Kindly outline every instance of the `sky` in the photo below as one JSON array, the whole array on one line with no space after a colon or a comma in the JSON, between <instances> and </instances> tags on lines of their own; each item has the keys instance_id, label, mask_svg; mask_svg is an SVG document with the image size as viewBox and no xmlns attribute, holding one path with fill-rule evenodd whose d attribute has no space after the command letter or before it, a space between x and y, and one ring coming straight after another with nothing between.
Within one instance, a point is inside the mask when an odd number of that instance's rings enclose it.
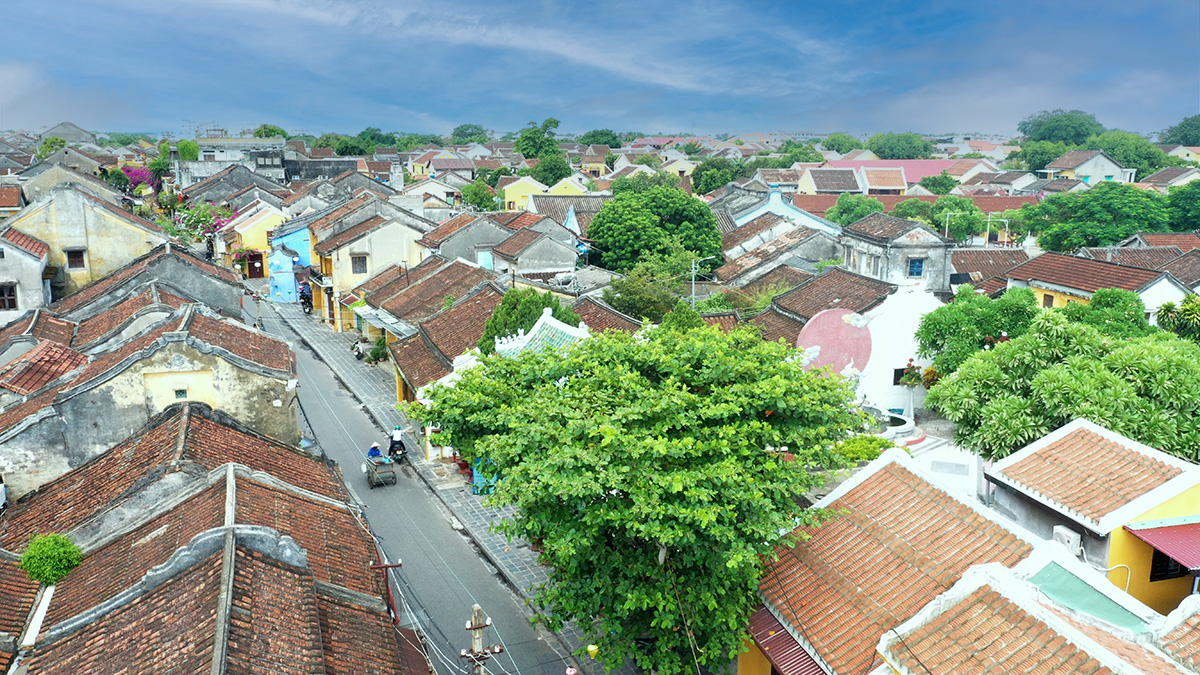
<instances>
[{"instance_id":1,"label":"sky","mask_svg":"<svg viewBox=\"0 0 1200 675\"><path fill-rule=\"evenodd\" d=\"M637 0L549 0L464 2L409 0L56 0L6 3L0 62L0 128L38 131L66 120L92 130L192 135L195 126L220 126L234 134L268 122L294 133L355 133L369 126L389 131L449 134L455 125L474 122L502 134L551 117L561 120L560 132L579 133L596 128L657 133L851 132L907 131L1015 134L1018 121L1041 110L1079 109L1092 113L1107 127L1152 134L1200 111L1200 3L1194 0L922 1L726 2Z\"/></svg>"}]
</instances>

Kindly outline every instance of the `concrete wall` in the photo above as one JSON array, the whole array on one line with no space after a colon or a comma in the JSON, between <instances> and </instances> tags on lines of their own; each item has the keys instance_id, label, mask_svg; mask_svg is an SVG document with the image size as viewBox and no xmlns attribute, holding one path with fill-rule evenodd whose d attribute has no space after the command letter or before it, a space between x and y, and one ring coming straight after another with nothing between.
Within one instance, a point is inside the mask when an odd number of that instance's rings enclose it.
<instances>
[{"instance_id":1,"label":"concrete wall","mask_svg":"<svg viewBox=\"0 0 1200 675\"><path fill-rule=\"evenodd\" d=\"M913 408L922 408L925 396L925 387L912 388L893 384L895 369L904 368L910 358L923 369L931 364L930 360L917 358L917 342L914 336L922 317L943 304L932 294L916 286L901 287L876 307L866 313L872 344L871 355L860 376L858 392L870 402L882 409L899 408L905 410L906 415L912 416Z\"/></svg>"},{"instance_id":2,"label":"concrete wall","mask_svg":"<svg viewBox=\"0 0 1200 675\"><path fill-rule=\"evenodd\" d=\"M15 309L7 310L0 309L0 326L6 325L27 312L45 306L49 298L42 276L46 263L5 242L0 242L0 248L4 253L0 261L0 285L15 284L17 305Z\"/></svg>"},{"instance_id":3,"label":"concrete wall","mask_svg":"<svg viewBox=\"0 0 1200 675\"><path fill-rule=\"evenodd\" d=\"M1059 525L1065 526L1077 533L1081 534L1085 554L1088 561L1101 565L1108 559L1109 538L1097 535L1080 524L1003 484L993 484L992 508L1009 517L1034 534L1046 540L1052 540L1054 526Z\"/></svg>"},{"instance_id":4,"label":"concrete wall","mask_svg":"<svg viewBox=\"0 0 1200 675\"><path fill-rule=\"evenodd\" d=\"M483 220L474 223L452 235L440 245L437 252L441 255L450 259L460 258L474 263L477 262L477 250L489 250L512 235L514 231L489 221Z\"/></svg>"},{"instance_id":5,"label":"concrete wall","mask_svg":"<svg viewBox=\"0 0 1200 675\"><path fill-rule=\"evenodd\" d=\"M843 236L843 268L897 285L918 285L928 291L949 292L950 258L950 247L933 234L922 229L915 229L888 243L878 243L850 236ZM915 258L924 259L922 276L918 278L908 277L909 261Z\"/></svg>"},{"instance_id":6,"label":"concrete wall","mask_svg":"<svg viewBox=\"0 0 1200 675\"><path fill-rule=\"evenodd\" d=\"M497 257L495 261L495 269L502 273L510 272L510 264L515 266L518 274L552 273L569 272L575 269L577 254L574 249L547 237L543 237L522 251L518 260L512 263L507 260Z\"/></svg>"}]
</instances>

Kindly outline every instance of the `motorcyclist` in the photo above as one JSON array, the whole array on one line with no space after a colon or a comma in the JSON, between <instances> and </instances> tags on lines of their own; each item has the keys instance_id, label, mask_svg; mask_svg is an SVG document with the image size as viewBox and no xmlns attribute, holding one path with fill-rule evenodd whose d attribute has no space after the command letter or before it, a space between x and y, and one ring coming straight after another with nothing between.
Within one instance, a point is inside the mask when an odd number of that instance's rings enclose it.
<instances>
[{"instance_id":1,"label":"motorcyclist","mask_svg":"<svg viewBox=\"0 0 1200 675\"><path fill-rule=\"evenodd\" d=\"M403 432L401 427L397 424L392 432L388 451L389 457L398 457L403 458L406 453L406 448L403 441Z\"/></svg>"}]
</instances>

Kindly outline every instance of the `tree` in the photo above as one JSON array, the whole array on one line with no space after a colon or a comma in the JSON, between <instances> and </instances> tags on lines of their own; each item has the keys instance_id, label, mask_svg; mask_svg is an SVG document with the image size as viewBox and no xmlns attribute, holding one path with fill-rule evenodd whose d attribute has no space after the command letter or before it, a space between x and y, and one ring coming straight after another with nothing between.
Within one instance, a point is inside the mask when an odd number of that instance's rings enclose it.
<instances>
[{"instance_id":1,"label":"tree","mask_svg":"<svg viewBox=\"0 0 1200 675\"><path fill-rule=\"evenodd\" d=\"M875 212L885 212L885 207L880 200L860 194L850 193L842 193L833 207L826 212L826 218L841 225L849 225Z\"/></svg>"},{"instance_id":2,"label":"tree","mask_svg":"<svg viewBox=\"0 0 1200 675\"><path fill-rule=\"evenodd\" d=\"M933 225L932 208L932 203L915 197L900 202L894 207L890 215L908 220L920 221L930 225Z\"/></svg>"},{"instance_id":3,"label":"tree","mask_svg":"<svg viewBox=\"0 0 1200 675\"><path fill-rule=\"evenodd\" d=\"M123 192L129 187L130 181L129 177L125 172L120 169L113 167L104 171L104 180L116 190Z\"/></svg>"},{"instance_id":4,"label":"tree","mask_svg":"<svg viewBox=\"0 0 1200 675\"><path fill-rule=\"evenodd\" d=\"M662 163L661 159L656 155L652 153L645 153L647 154L637 155L632 161L633 164L647 166L651 168L656 169L660 167Z\"/></svg>"},{"instance_id":5,"label":"tree","mask_svg":"<svg viewBox=\"0 0 1200 675\"><path fill-rule=\"evenodd\" d=\"M483 333L477 345L483 354L493 354L495 350L495 339L512 335L522 330L528 331L542 315L545 308L550 308L554 318L572 326L579 326L580 318L571 308L566 306L555 296L549 292L540 293L534 288L507 291L500 303L486 322Z\"/></svg>"},{"instance_id":6,"label":"tree","mask_svg":"<svg viewBox=\"0 0 1200 675\"><path fill-rule=\"evenodd\" d=\"M855 149L859 149L863 147L862 142L858 139L841 132L836 132L825 138L820 144L826 149L843 155Z\"/></svg>"},{"instance_id":7,"label":"tree","mask_svg":"<svg viewBox=\"0 0 1200 675\"><path fill-rule=\"evenodd\" d=\"M955 423L955 443L995 461L1072 420L1081 417L1163 451L1196 462L1200 454L1200 346L1164 332L1145 337L1123 340L1107 337L1090 325L1071 322L1060 312L1039 313L1024 335L972 356L955 373L940 380L927 394L926 403Z\"/></svg>"},{"instance_id":8,"label":"tree","mask_svg":"<svg viewBox=\"0 0 1200 675\"><path fill-rule=\"evenodd\" d=\"M503 166L493 170L482 168L477 171L477 178L484 181L490 187L495 188L500 178L511 175L510 168Z\"/></svg>"},{"instance_id":9,"label":"tree","mask_svg":"<svg viewBox=\"0 0 1200 675\"><path fill-rule=\"evenodd\" d=\"M384 133L380 128L368 127L363 130L355 137L361 142L361 146L371 149L368 152L373 152L376 146L385 146L394 144L395 138L394 134Z\"/></svg>"},{"instance_id":10,"label":"tree","mask_svg":"<svg viewBox=\"0 0 1200 675\"><path fill-rule=\"evenodd\" d=\"M1157 332L1157 329L1149 324L1146 318L1146 308L1140 297L1134 292L1122 289L1103 288L1096 291L1087 303L1074 302L1054 311L1060 312L1071 321L1092 326L1108 337L1120 339L1142 337Z\"/></svg>"},{"instance_id":11,"label":"tree","mask_svg":"<svg viewBox=\"0 0 1200 675\"><path fill-rule=\"evenodd\" d=\"M867 142L866 147L882 159L917 159L930 158L932 151L932 143L913 132L905 133L879 133L872 136Z\"/></svg>"},{"instance_id":12,"label":"tree","mask_svg":"<svg viewBox=\"0 0 1200 675\"><path fill-rule=\"evenodd\" d=\"M601 265L608 269L622 272L629 270L646 255L664 251L670 239L679 239L695 258L715 257L703 264L707 270L718 265L721 248L721 236L717 228L715 216L704 202L677 188L657 187L641 192L622 192L606 203L592 221L588 233L601 253Z\"/></svg>"},{"instance_id":13,"label":"tree","mask_svg":"<svg viewBox=\"0 0 1200 675\"><path fill-rule=\"evenodd\" d=\"M959 184L957 179L949 175L947 171L943 170L940 175L932 175L922 178L919 182L920 185L936 195L946 195L955 187Z\"/></svg>"},{"instance_id":14,"label":"tree","mask_svg":"<svg viewBox=\"0 0 1200 675\"><path fill-rule=\"evenodd\" d=\"M1159 194L1116 182L1103 182L1086 191L1054 195L1035 205L1025 205L1022 209L1025 219L1040 226L1039 246L1048 251L1072 252L1084 247L1106 246L1131 236L1138 231L1165 231L1168 224L1167 200Z\"/></svg>"},{"instance_id":15,"label":"tree","mask_svg":"<svg viewBox=\"0 0 1200 675\"><path fill-rule=\"evenodd\" d=\"M45 139L39 148L36 154L37 160L43 160L58 151L66 147L66 140L56 136L52 136Z\"/></svg>"},{"instance_id":16,"label":"tree","mask_svg":"<svg viewBox=\"0 0 1200 675\"><path fill-rule=\"evenodd\" d=\"M1032 290L1025 288L1011 288L997 301L976 292L970 284L959 287L953 301L924 315L915 334L919 356L932 359L932 366L944 376L955 372L966 359L978 352L993 345L1025 334L1038 311Z\"/></svg>"},{"instance_id":17,"label":"tree","mask_svg":"<svg viewBox=\"0 0 1200 675\"><path fill-rule=\"evenodd\" d=\"M622 176L613 181L609 188L614 195L624 192L644 192L656 187L662 187L679 188L682 181L681 177L670 173L658 172L651 174L640 172L631 176Z\"/></svg>"},{"instance_id":18,"label":"tree","mask_svg":"<svg viewBox=\"0 0 1200 675\"><path fill-rule=\"evenodd\" d=\"M1189 146L1200 146L1200 115L1194 115L1183 119L1177 124L1164 130L1160 135L1160 142L1164 144L1171 144Z\"/></svg>"},{"instance_id":19,"label":"tree","mask_svg":"<svg viewBox=\"0 0 1200 675\"><path fill-rule=\"evenodd\" d=\"M698 142L690 141L677 146L675 147L677 149L690 157L697 155L704 149Z\"/></svg>"},{"instance_id":20,"label":"tree","mask_svg":"<svg viewBox=\"0 0 1200 675\"><path fill-rule=\"evenodd\" d=\"M1035 172L1045 168L1049 164L1074 147L1058 141L1032 141L1022 146L1020 152L1014 153L1028 171Z\"/></svg>"},{"instance_id":21,"label":"tree","mask_svg":"<svg viewBox=\"0 0 1200 675\"><path fill-rule=\"evenodd\" d=\"M622 278L614 279L603 292L602 297L604 301L619 311L633 317L655 323L659 322L677 303L678 294L683 291L683 284L678 280L654 272L651 266L646 263L638 263Z\"/></svg>"},{"instance_id":22,"label":"tree","mask_svg":"<svg viewBox=\"0 0 1200 675\"><path fill-rule=\"evenodd\" d=\"M283 138L287 139L289 135L284 129L278 126L266 124L262 124L253 131L253 136L257 138Z\"/></svg>"},{"instance_id":23,"label":"tree","mask_svg":"<svg viewBox=\"0 0 1200 675\"><path fill-rule=\"evenodd\" d=\"M487 132L482 125L476 124L462 124L454 128L451 134L450 143L458 145L463 145L473 143L486 143L489 139Z\"/></svg>"},{"instance_id":24,"label":"tree","mask_svg":"<svg viewBox=\"0 0 1200 675\"><path fill-rule=\"evenodd\" d=\"M197 161L199 158L199 145L195 140L183 139L177 142L177 152L181 161Z\"/></svg>"},{"instance_id":25,"label":"tree","mask_svg":"<svg viewBox=\"0 0 1200 675\"><path fill-rule=\"evenodd\" d=\"M680 298L674 308L663 317L660 326L666 330L682 333L698 328L703 328L706 324L698 311L691 306L687 300Z\"/></svg>"},{"instance_id":26,"label":"tree","mask_svg":"<svg viewBox=\"0 0 1200 675\"><path fill-rule=\"evenodd\" d=\"M538 163L531 171L531 177L547 186L551 186L574 173L570 166L562 155L550 155L541 158Z\"/></svg>"},{"instance_id":27,"label":"tree","mask_svg":"<svg viewBox=\"0 0 1200 675\"><path fill-rule=\"evenodd\" d=\"M555 139L555 131L560 123L558 119L548 118L539 126L534 122L530 122L528 127L521 132L514 145L515 150L527 158L541 158L557 154L561 154Z\"/></svg>"},{"instance_id":28,"label":"tree","mask_svg":"<svg viewBox=\"0 0 1200 675\"><path fill-rule=\"evenodd\" d=\"M372 154L375 147L371 142L360 138L342 137L336 141L333 147L335 154L339 156L362 156Z\"/></svg>"},{"instance_id":29,"label":"tree","mask_svg":"<svg viewBox=\"0 0 1200 675\"><path fill-rule=\"evenodd\" d=\"M106 135L108 144L114 146L128 146L136 144L141 140L152 140L147 134L131 133L107 133Z\"/></svg>"},{"instance_id":30,"label":"tree","mask_svg":"<svg viewBox=\"0 0 1200 675\"><path fill-rule=\"evenodd\" d=\"M1137 169L1135 180L1139 180L1153 173L1170 162L1164 151L1144 137L1135 133L1118 130L1111 130L1088 138L1085 144L1085 148L1102 150L1125 168Z\"/></svg>"},{"instance_id":31,"label":"tree","mask_svg":"<svg viewBox=\"0 0 1200 675\"><path fill-rule=\"evenodd\" d=\"M693 663L715 671L728 664L746 640L746 617L760 601L756 587L768 560L803 536L798 528L819 525L823 514L800 506L799 495L825 482L819 471L846 464L831 448L863 425L863 417L850 405L852 394L843 379L805 372L793 347L763 341L745 328L726 334L712 327L679 332L659 327L636 336L609 330L560 352L486 358L481 366L467 370L453 387L433 386L427 406L410 406L414 415L440 424L441 434L464 458L490 461L501 477L488 503L515 508L496 528L505 535L539 542L550 579L537 593L538 619L554 631L574 620L609 669L630 659L641 668L667 675L694 671Z\"/></svg>"},{"instance_id":32,"label":"tree","mask_svg":"<svg viewBox=\"0 0 1200 675\"><path fill-rule=\"evenodd\" d=\"M1102 133L1105 129L1092 114L1077 110L1066 111L1061 109L1050 111L1044 111L1028 116L1018 124L1018 131L1025 136L1027 141L1056 141L1072 145L1081 145L1091 136Z\"/></svg>"},{"instance_id":33,"label":"tree","mask_svg":"<svg viewBox=\"0 0 1200 675\"><path fill-rule=\"evenodd\" d=\"M496 208L496 199L494 191L486 182L478 178L475 182L462 188L462 194L464 201L483 211L489 211Z\"/></svg>"},{"instance_id":34,"label":"tree","mask_svg":"<svg viewBox=\"0 0 1200 675\"><path fill-rule=\"evenodd\" d=\"M588 132L579 137L578 142L587 145L605 145L612 149L616 149L621 147L621 137L615 132L609 129L596 129Z\"/></svg>"},{"instance_id":35,"label":"tree","mask_svg":"<svg viewBox=\"0 0 1200 675\"><path fill-rule=\"evenodd\" d=\"M82 562L83 555L78 546L65 535L53 533L32 536L29 544L22 556L19 565L26 573L29 579L50 586L55 585Z\"/></svg>"},{"instance_id":36,"label":"tree","mask_svg":"<svg viewBox=\"0 0 1200 675\"><path fill-rule=\"evenodd\" d=\"M1168 221L1171 230L1180 232L1200 229L1200 181L1193 181L1187 184L1170 188L1167 197Z\"/></svg>"},{"instance_id":37,"label":"tree","mask_svg":"<svg viewBox=\"0 0 1200 675\"><path fill-rule=\"evenodd\" d=\"M945 232L948 224L949 236L956 241L964 241L977 234L984 232L985 226L985 215L982 211L971 199L957 196L947 195L939 198L933 205L931 211L934 229Z\"/></svg>"},{"instance_id":38,"label":"tree","mask_svg":"<svg viewBox=\"0 0 1200 675\"><path fill-rule=\"evenodd\" d=\"M741 174L741 168L732 160L725 158L709 158L700 163L693 171L691 175L693 190L696 194L707 194L739 178Z\"/></svg>"},{"instance_id":39,"label":"tree","mask_svg":"<svg viewBox=\"0 0 1200 675\"><path fill-rule=\"evenodd\" d=\"M793 140L789 139L780 146L779 151L783 156L779 161L779 168L788 168L798 162L807 163L824 162L825 158L811 145Z\"/></svg>"},{"instance_id":40,"label":"tree","mask_svg":"<svg viewBox=\"0 0 1200 675\"><path fill-rule=\"evenodd\" d=\"M1192 342L1200 342L1200 297L1195 294L1187 294L1182 302L1177 306L1171 302L1163 303L1160 307L1158 315L1158 322L1160 327Z\"/></svg>"}]
</instances>

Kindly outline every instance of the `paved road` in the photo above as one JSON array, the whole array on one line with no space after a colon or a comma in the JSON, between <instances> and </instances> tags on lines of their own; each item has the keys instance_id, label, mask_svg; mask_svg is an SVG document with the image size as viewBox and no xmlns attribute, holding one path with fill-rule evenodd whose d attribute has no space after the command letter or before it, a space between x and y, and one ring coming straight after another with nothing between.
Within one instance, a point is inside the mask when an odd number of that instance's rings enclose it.
<instances>
[{"instance_id":1,"label":"paved road","mask_svg":"<svg viewBox=\"0 0 1200 675\"><path fill-rule=\"evenodd\" d=\"M562 674L569 663L564 650L551 634L530 624L527 611L453 525L437 499L406 463L401 467L397 485L369 490L360 469L364 450L373 442L387 443L351 395L340 386L327 366L318 361L273 311L263 311L265 331L289 341L297 355L300 383L300 400L314 435L326 453L340 465L349 488L366 507L366 516L390 560L401 559L404 566L393 574L394 586L399 588L431 641L430 655L439 675L466 672L457 653L469 644L469 633L464 629L472 604L478 603L493 620L493 628L485 633L485 644L503 643L506 652L489 663L489 672L512 675ZM248 324L254 319L247 313Z\"/></svg>"}]
</instances>

